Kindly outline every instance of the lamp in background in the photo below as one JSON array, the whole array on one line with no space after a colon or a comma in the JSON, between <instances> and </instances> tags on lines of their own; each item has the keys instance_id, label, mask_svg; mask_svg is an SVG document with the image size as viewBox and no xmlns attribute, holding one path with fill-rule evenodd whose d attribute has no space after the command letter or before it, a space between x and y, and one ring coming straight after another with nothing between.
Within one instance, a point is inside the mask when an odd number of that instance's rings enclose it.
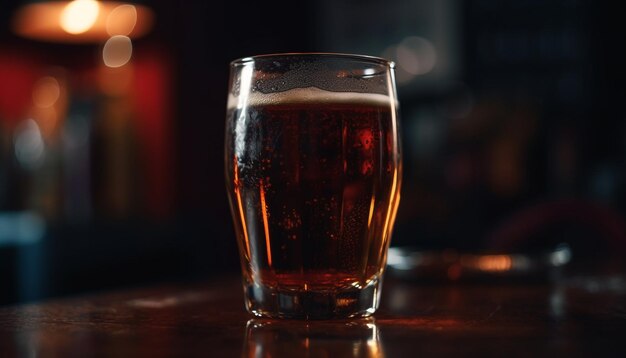
<instances>
[{"instance_id":1,"label":"lamp in background","mask_svg":"<svg viewBox=\"0 0 626 358\"><path fill-rule=\"evenodd\" d=\"M120 35L135 38L145 35L153 25L154 15L151 9L145 6L112 1L79 0L71 1L47 1L30 3L23 6L14 14L12 28L15 33L23 37L50 42L75 43L101 43L114 36Z\"/></svg>"},{"instance_id":2,"label":"lamp in background","mask_svg":"<svg viewBox=\"0 0 626 358\"><path fill-rule=\"evenodd\" d=\"M61 220L68 223L89 221L93 218L106 219L127 219L145 216L163 218L170 214L172 193L162 190L172 181L169 157L169 91L170 65L168 56L156 39L152 39L135 54L135 41L149 32L155 24L155 13L151 7L131 1L99 1L95 0L43 1L24 0L13 14L10 25L12 32L21 37L54 44L87 45L50 55L55 46L32 46L31 54L17 53L16 58L41 58L41 62L29 68L35 77L44 75L39 81L33 80L32 99L14 115L17 124L8 129L21 135L13 144L21 144L10 155L18 159L20 166L15 171L35 179L15 181L26 188L10 202L12 210L35 212L50 221ZM51 68L43 71L39 66L67 66L59 72ZM11 83L0 81L0 86L11 86L25 81L16 80ZM95 57L95 48L100 48L100 56ZM146 185L143 178L151 178Z\"/></svg>"}]
</instances>

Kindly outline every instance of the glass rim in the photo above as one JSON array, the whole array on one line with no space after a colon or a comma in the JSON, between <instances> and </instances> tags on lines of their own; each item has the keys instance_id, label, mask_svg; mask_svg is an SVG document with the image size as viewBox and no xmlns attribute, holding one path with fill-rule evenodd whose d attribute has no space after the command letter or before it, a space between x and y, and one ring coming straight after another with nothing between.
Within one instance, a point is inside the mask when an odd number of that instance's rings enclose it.
<instances>
[{"instance_id":1,"label":"glass rim","mask_svg":"<svg viewBox=\"0 0 626 358\"><path fill-rule=\"evenodd\" d=\"M379 57L367 55L343 53L323 52L288 52L284 53L278 53L264 54L244 57L236 59L230 62L231 67L244 65L255 62L258 59L271 59L273 58L278 59L290 57L315 58L313 57L353 60L374 64L383 65L393 69L395 68L395 62Z\"/></svg>"}]
</instances>

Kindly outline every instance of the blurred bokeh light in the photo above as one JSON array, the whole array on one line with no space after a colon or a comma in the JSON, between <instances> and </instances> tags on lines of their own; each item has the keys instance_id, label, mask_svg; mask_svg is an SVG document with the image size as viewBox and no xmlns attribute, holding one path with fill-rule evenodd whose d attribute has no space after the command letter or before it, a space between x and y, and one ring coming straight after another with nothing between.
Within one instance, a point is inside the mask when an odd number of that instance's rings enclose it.
<instances>
[{"instance_id":1,"label":"blurred bokeh light","mask_svg":"<svg viewBox=\"0 0 626 358\"><path fill-rule=\"evenodd\" d=\"M115 68L123 66L130 61L132 54L132 41L126 36L120 35L116 35L108 39L104 45L102 53L103 53L103 62L108 67Z\"/></svg>"},{"instance_id":2,"label":"blurred bokeh light","mask_svg":"<svg viewBox=\"0 0 626 358\"><path fill-rule=\"evenodd\" d=\"M137 4L127 4L122 2L89 0L73 0L71 1L42 1L22 4L18 1L14 1L16 9L11 15L12 30L21 36L44 41L78 43L92 43L101 41L112 35L123 35L135 38L143 37L150 32L154 21L154 14L150 7Z\"/></svg>"},{"instance_id":3,"label":"blurred bokeh light","mask_svg":"<svg viewBox=\"0 0 626 358\"><path fill-rule=\"evenodd\" d=\"M97 0L73 0L66 5L61 14L60 19L60 25L63 30L71 34L78 34L83 33L90 29L95 23L98 17L100 8Z\"/></svg>"}]
</instances>

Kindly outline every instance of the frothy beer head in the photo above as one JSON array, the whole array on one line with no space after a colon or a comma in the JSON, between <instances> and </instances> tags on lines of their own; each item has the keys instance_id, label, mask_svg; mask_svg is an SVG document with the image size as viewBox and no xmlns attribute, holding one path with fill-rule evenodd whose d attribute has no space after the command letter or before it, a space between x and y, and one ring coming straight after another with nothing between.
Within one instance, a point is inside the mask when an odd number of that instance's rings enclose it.
<instances>
[{"instance_id":1,"label":"frothy beer head","mask_svg":"<svg viewBox=\"0 0 626 358\"><path fill-rule=\"evenodd\" d=\"M375 106L389 106L390 104L397 105L394 101L390 103L391 99L388 95L372 93L344 92L335 92L323 90L313 87L307 88L297 88L282 92L270 93L266 94L257 92L250 93L246 99L242 96L236 97L231 94L228 99L228 109L230 110L243 107L243 104L253 107L270 105L287 104L309 104L314 103L327 104L331 103L342 104L349 104Z\"/></svg>"}]
</instances>

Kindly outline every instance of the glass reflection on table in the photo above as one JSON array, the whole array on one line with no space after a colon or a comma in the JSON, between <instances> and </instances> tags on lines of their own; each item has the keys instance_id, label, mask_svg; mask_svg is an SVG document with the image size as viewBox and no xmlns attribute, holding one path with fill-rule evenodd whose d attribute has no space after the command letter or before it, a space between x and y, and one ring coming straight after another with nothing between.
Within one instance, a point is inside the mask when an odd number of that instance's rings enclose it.
<instances>
[{"instance_id":1,"label":"glass reflection on table","mask_svg":"<svg viewBox=\"0 0 626 358\"><path fill-rule=\"evenodd\" d=\"M247 323L242 355L244 357L273 357L277 356L298 357L384 357L384 352L379 336L379 330L373 318L368 319L329 321L305 321L258 319L250 319Z\"/></svg>"}]
</instances>

